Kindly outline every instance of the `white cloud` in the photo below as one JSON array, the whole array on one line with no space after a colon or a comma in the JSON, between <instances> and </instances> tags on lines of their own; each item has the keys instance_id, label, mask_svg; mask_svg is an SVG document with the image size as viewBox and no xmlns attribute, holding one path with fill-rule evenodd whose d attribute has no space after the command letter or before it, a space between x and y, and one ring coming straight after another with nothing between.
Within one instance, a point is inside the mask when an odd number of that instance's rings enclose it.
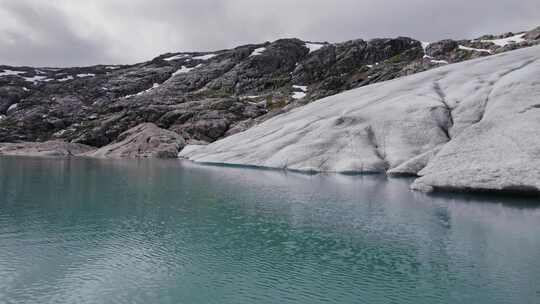
<instances>
[{"instance_id":1,"label":"white cloud","mask_svg":"<svg viewBox=\"0 0 540 304\"><path fill-rule=\"evenodd\" d=\"M0 0L0 38L4 45L0 50L0 63L16 65L81 65L103 63L132 63L149 59L166 52L183 51L209 51L237 46L241 44L267 41L283 37L298 37L306 40L334 42L357 38L391 37L403 35L430 41L446 38L475 37L482 34L521 30L537 26L540 19L540 7L537 0L456 1L394 0L295 0L154 0L103 0L83 1L61 0Z\"/></svg>"}]
</instances>

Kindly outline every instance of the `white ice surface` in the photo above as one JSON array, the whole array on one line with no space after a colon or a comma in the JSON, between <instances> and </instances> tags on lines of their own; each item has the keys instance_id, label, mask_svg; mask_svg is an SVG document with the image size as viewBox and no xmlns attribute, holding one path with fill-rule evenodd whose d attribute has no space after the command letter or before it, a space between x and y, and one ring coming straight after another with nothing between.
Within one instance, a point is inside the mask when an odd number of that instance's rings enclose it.
<instances>
[{"instance_id":1,"label":"white ice surface","mask_svg":"<svg viewBox=\"0 0 540 304\"><path fill-rule=\"evenodd\" d=\"M415 184L420 189L453 187L457 188L494 189L502 190L522 187L540 190L540 118L540 46L538 46L446 66L410 76L360 88L322 99L277 116L249 129L195 150L187 149L179 155L197 162L234 164L307 171L352 172L382 172L396 167L441 145L440 150L420 173L421 177Z\"/></svg>"}]
</instances>

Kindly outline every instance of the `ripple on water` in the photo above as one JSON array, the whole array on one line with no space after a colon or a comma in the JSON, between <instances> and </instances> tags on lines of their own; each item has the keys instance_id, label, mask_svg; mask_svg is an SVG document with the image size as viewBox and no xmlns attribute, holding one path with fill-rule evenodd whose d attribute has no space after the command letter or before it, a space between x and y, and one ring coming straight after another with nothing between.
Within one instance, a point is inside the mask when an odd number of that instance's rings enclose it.
<instances>
[{"instance_id":1,"label":"ripple on water","mask_svg":"<svg viewBox=\"0 0 540 304\"><path fill-rule=\"evenodd\" d=\"M0 172L10 172L9 176L0 174L0 302L29 303L393 303L540 303L540 258L540 208L517 198L515 206L508 199L455 196L427 196L409 192L407 180L389 180L375 176L310 176L233 168L196 167L176 162L115 162L92 160L47 160L0 158Z\"/></svg>"}]
</instances>

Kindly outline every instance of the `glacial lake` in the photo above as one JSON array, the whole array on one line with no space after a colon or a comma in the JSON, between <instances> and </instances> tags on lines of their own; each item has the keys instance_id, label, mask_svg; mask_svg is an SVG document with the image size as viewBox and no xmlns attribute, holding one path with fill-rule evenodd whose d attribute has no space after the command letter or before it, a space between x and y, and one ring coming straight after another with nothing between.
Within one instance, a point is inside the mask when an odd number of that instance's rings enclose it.
<instances>
[{"instance_id":1,"label":"glacial lake","mask_svg":"<svg viewBox=\"0 0 540 304\"><path fill-rule=\"evenodd\" d=\"M538 198L518 198L491 196L449 195L430 196L408 190L411 179L388 179L382 176L309 175L243 168L200 166L177 160L111 160L2 157L0 161L0 303L280 303L540 303L540 206Z\"/></svg>"}]
</instances>

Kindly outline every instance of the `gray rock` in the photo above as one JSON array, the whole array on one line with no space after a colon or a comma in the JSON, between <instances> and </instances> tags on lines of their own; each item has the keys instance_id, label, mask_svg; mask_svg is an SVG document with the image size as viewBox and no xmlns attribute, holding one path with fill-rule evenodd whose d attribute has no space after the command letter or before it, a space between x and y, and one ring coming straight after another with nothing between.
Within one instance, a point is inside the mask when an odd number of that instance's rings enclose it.
<instances>
[{"instance_id":1,"label":"gray rock","mask_svg":"<svg viewBox=\"0 0 540 304\"><path fill-rule=\"evenodd\" d=\"M62 141L56 140L57 141L37 142L5 143L0 143L0 155L34 156L66 157L67 156L78 156L95 150L96 148L80 144L68 143Z\"/></svg>"},{"instance_id":2,"label":"gray rock","mask_svg":"<svg viewBox=\"0 0 540 304\"><path fill-rule=\"evenodd\" d=\"M536 40L540 40L540 27L538 27L526 33L524 37L525 39L533 41Z\"/></svg>"},{"instance_id":3,"label":"gray rock","mask_svg":"<svg viewBox=\"0 0 540 304\"><path fill-rule=\"evenodd\" d=\"M438 42L432 43L426 48L426 55L427 55L434 58L441 58L446 57L447 54L457 49L459 45L457 41L446 39L447 40L442 40Z\"/></svg>"},{"instance_id":4,"label":"gray rock","mask_svg":"<svg viewBox=\"0 0 540 304\"><path fill-rule=\"evenodd\" d=\"M162 129L151 123L145 123L137 126L122 133L115 142L99 149L85 154L85 156L104 158L175 158L179 150L183 148L185 144L185 140L176 133Z\"/></svg>"}]
</instances>

